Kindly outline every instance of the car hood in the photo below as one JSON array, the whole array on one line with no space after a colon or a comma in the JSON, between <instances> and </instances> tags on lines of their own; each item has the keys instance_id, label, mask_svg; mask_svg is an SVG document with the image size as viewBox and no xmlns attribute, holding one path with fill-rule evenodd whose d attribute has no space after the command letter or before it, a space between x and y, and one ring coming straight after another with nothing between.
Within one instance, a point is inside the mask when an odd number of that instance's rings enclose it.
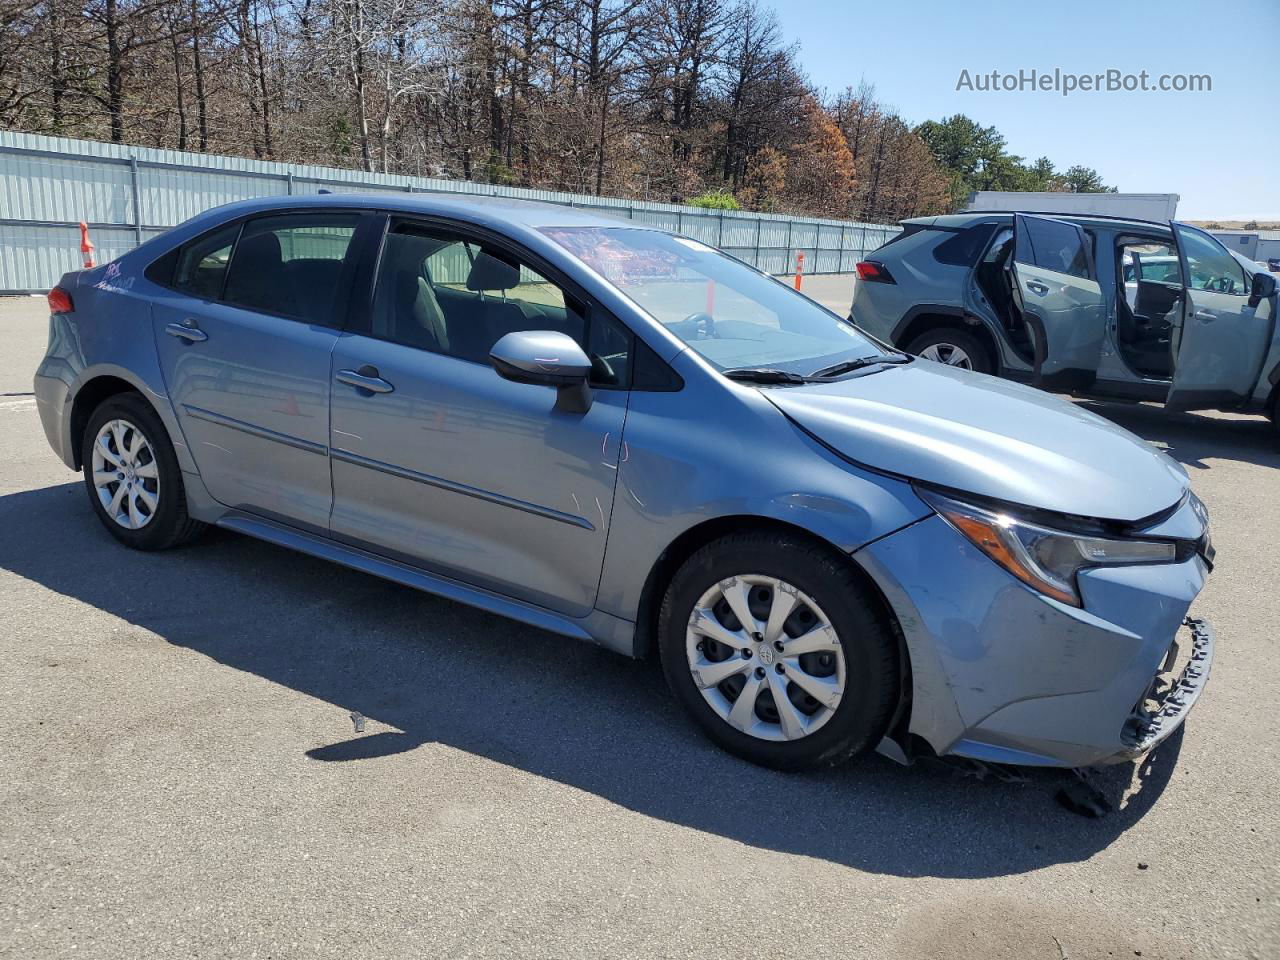
<instances>
[{"instance_id":1,"label":"car hood","mask_svg":"<svg viewBox=\"0 0 1280 960\"><path fill-rule=\"evenodd\" d=\"M1063 399L1026 386L921 360L837 381L761 391L794 422L851 461L903 477L1026 506L1089 517L1129 522L1147 518L1178 503L1189 484L1182 466L1130 432Z\"/></svg>"}]
</instances>

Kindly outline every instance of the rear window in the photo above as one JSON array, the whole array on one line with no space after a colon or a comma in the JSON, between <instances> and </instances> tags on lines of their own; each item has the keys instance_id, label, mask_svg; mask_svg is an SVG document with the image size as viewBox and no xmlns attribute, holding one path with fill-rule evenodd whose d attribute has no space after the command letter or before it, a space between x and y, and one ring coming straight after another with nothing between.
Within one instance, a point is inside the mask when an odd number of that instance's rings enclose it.
<instances>
[{"instance_id":1,"label":"rear window","mask_svg":"<svg viewBox=\"0 0 1280 960\"><path fill-rule=\"evenodd\" d=\"M928 228L921 224L905 224L900 232L895 235L875 249L871 252L878 252L906 238L922 231Z\"/></svg>"}]
</instances>

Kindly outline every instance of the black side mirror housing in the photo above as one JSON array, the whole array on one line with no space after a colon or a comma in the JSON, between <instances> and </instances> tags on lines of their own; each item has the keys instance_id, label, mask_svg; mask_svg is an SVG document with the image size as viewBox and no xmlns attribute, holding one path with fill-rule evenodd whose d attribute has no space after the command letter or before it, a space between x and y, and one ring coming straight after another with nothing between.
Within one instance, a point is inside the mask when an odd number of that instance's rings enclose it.
<instances>
[{"instance_id":1,"label":"black side mirror housing","mask_svg":"<svg viewBox=\"0 0 1280 960\"><path fill-rule=\"evenodd\" d=\"M514 382L551 386L557 389L556 411L581 414L590 409L594 398L588 382L592 363L579 345L568 335L555 331L518 331L504 335L490 351L490 362L499 375Z\"/></svg>"},{"instance_id":2,"label":"black side mirror housing","mask_svg":"<svg viewBox=\"0 0 1280 960\"><path fill-rule=\"evenodd\" d=\"M1252 278L1252 287L1248 305L1256 308L1262 300L1272 297L1277 292L1277 283L1276 276L1268 272L1256 272Z\"/></svg>"}]
</instances>

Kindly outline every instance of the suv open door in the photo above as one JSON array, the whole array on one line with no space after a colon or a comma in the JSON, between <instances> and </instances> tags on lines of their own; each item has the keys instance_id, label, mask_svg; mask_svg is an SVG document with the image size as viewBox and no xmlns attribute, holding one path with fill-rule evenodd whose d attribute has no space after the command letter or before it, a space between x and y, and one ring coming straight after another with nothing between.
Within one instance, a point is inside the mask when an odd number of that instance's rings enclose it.
<instances>
[{"instance_id":1,"label":"suv open door","mask_svg":"<svg viewBox=\"0 0 1280 960\"><path fill-rule=\"evenodd\" d=\"M1015 214L1012 291L1029 329L1034 347L1034 382L1039 385L1086 386L1095 379L1103 342L1105 321L1102 295L1096 276L1089 239L1080 226L1060 220L1023 214Z\"/></svg>"},{"instance_id":2,"label":"suv open door","mask_svg":"<svg viewBox=\"0 0 1280 960\"><path fill-rule=\"evenodd\" d=\"M1165 406L1177 410L1222 406L1247 400L1254 389L1272 336L1274 305L1268 310L1252 295L1253 278L1219 241L1199 229L1177 222L1172 224L1180 261L1184 291L1182 310L1174 316L1170 342L1174 373Z\"/></svg>"}]
</instances>

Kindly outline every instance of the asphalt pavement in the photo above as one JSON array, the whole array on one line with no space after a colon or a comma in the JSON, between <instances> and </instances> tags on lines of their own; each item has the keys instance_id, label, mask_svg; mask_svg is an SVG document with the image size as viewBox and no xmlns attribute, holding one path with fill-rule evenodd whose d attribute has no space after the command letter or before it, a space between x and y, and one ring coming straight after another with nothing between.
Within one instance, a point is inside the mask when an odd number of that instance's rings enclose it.
<instances>
[{"instance_id":1,"label":"asphalt pavement","mask_svg":"<svg viewBox=\"0 0 1280 960\"><path fill-rule=\"evenodd\" d=\"M47 332L41 299L0 299L0 957L333 957L613 957L1122 958L1273 958L1280 955L1280 842L1276 643L1280 630L1280 459L1262 419L1214 414L1169 415L1154 407L1089 404L1183 461L1211 513L1219 564L1194 611L1216 624L1219 647L1208 690L1182 732L1144 764L1112 768L1097 781L1118 809L1096 821L1067 812L1054 799L1071 774L1036 772L1010 783L933 761L905 769L875 755L826 773L789 776L752 767L711 748L679 714L656 668L237 535L215 531L187 548L155 555L126 551L94 518L79 480L48 449L29 390ZM809 277L804 291L847 310L849 278Z\"/></svg>"}]
</instances>

